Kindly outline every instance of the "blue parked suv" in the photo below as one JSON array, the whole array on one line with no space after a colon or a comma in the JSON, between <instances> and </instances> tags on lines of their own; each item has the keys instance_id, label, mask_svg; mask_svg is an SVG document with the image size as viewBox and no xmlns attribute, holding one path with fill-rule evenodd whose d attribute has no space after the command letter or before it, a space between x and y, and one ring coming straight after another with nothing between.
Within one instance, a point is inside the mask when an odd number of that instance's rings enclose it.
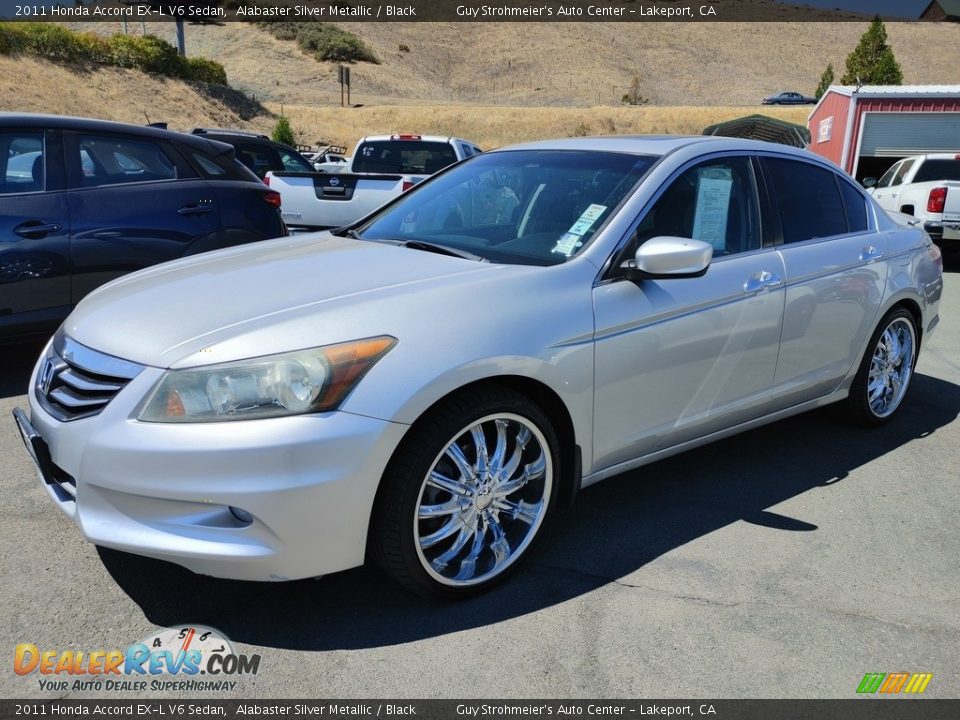
<instances>
[{"instance_id":1,"label":"blue parked suv","mask_svg":"<svg viewBox=\"0 0 960 720\"><path fill-rule=\"evenodd\" d=\"M52 332L81 298L102 284L131 271L184 256L288 234L279 213L280 197L237 161L232 146L205 138L154 128L63 116L0 113L0 340Z\"/></svg>"}]
</instances>

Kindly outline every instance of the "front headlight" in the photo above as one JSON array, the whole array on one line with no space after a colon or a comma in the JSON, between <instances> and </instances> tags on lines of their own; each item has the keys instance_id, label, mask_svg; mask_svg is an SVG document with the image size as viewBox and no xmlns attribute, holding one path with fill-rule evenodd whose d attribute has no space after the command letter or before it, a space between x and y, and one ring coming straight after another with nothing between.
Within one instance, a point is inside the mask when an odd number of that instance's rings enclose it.
<instances>
[{"instance_id":1,"label":"front headlight","mask_svg":"<svg viewBox=\"0 0 960 720\"><path fill-rule=\"evenodd\" d=\"M138 416L139 420L147 422L211 422L275 417L333 410L339 405L368 370L396 344L396 339L388 335L306 350L198 368L167 371L152 391Z\"/></svg>"}]
</instances>

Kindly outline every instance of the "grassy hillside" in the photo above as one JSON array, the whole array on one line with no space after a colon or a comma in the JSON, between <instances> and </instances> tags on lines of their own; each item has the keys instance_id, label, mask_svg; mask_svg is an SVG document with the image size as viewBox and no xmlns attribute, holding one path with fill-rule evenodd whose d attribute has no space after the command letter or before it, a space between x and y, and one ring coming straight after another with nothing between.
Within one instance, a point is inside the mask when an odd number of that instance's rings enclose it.
<instances>
[{"instance_id":1,"label":"grassy hillside","mask_svg":"<svg viewBox=\"0 0 960 720\"><path fill-rule=\"evenodd\" d=\"M339 23L371 48L382 64L358 63L352 67L353 102L367 105L446 104L570 106L617 105L636 74L640 76L642 94L658 105L756 105L763 95L790 88L812 94L828 61L842 74L844 60L868 25L860 22L774 23ZM335 64L318 62L303 54L292 41L279 41L261 29L240 22L217 26L187 25L186 33L188 54L203 54L225 65L230 83L261 100L302 105L340 105ZM960 83L960 63L948 61L948 48L960 47L960 25L953 23L887 23L889 41L903 67L905 83ZM148 30L173 39L173 28L154 23ZM118 32L119 23L100 23L99 32Z\"/></svg>"},{"instance_id":2,"label":"grassy hillside","mask_svg":"<svg viewBox=\"0 0 960 720\"><path fill-rule=\"evenodd\" d=\"M80 71L46 61L27 57L0 56L0 110L86 116L142 124L149 122L167 121L179 129L189 129L196 126L244 127L269 125L271 121L265 108L228 88L190 84L180 81L147 75L138 71L114 68Z\"/></svg>"}]
</instances>

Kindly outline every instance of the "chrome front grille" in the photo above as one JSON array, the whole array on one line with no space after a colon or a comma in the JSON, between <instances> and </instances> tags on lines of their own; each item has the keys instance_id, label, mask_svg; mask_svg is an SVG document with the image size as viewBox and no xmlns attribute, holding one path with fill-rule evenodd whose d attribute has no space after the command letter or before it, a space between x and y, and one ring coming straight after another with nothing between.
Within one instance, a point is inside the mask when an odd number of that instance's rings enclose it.
<instances>
[{"instance_id":1,"label":"chrome front grille","mask_svg":"<svg viewBox=\"0 0 960 720\"><path fill-rule=\"evenodd\" d=\"M59 420L65 422L93 416L101 412L120 390L143 370L143 366L95 351L72 340L61 331L57 334L38 371L35 390L39 402L46 411Z\"/></svg>"}]
</instances>

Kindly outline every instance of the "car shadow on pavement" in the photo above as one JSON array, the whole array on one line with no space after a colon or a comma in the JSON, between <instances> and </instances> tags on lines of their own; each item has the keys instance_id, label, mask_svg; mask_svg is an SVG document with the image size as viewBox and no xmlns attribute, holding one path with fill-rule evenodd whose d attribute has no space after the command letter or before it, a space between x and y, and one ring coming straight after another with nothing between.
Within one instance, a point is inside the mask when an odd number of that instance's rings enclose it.
<instances>
[{"instance_id":1,"label":"car shadow on pavement","mask_svg":"<svg viewBox=\"0 0 960 720\"><path fill-rule=\"evenodd\" d=\"M44 347L46 340L31 341L14 344L0 344L0 398L6 398L26 394L31 373Z\"/></svg>"},{"instance_id":2,"label":"car shadow on pavement","mask_svg":"<svg viewBox=\"0 0 960 720\"><path fill-rule=\"evenodd\" d=\"M100 559L121 588L141 607L147 620L158 625L205 624L223 631L233 640L254 645L301 650L360 649L404 643L501 622L565 602L617 581L671 550L740 520L788 532L815 532L818 528L800 518L788 518L766 509L810 490L840 482L853 470L912 441L931 434L955 420L960 412L960 386L918 373L909 396L895 419L882 428L872 430L844 425L824 410L785 420L622 475L583 490L573 509L550 524L530 558L507 582L482 597L458 603L431 602L406 593L372 568L361 568L317 579L275 584L226 581L195 575L174 565L101 548Z\"/></svg>"}]
</instances>

